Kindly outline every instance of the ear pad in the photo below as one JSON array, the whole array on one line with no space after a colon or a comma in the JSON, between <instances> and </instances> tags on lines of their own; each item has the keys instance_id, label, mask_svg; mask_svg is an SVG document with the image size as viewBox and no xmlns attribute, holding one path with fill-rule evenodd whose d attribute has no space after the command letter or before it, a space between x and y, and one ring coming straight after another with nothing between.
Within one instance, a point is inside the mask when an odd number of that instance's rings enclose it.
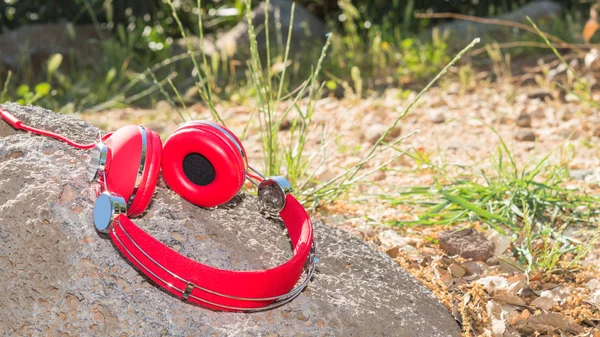
<instances>
[{"instance_id":1,"label":"ear pad","mask_svg":"<svg viewBox=\"0 0 600 337\"><path fill-rule=\"evenodd\" d=\"M190 122L177 129L167 140L164 145L162 158L162 172L164 180L169 187L185 199L196 205L204 207L213 207L225 203L233 198L243 185L246 175L246 154L238 139L230 131L219 125L207 122Z\"/></svg>"},{"instance_id":2,"label":"ear pad","mask_svg":"<svg viewBox=\"0 0 600 337\"><path fill-rule=\"evenodd\" d=\"M137 216L142 214L148 206L154 193L158 180L161 165L162 143L159 135L151 130L147 129L147 145L145 166L142 179L135 196L128 210L128 216Z\"/></svg>"},{"instance_id":3,"label":"ear pad","mask_svg":"<svg viewBox=\"0 0 600 337\"><path fill-rule=\"evenodd\" d=\"M160 160L161 141L156 133L136 125L129 125L115 131L105 142L108 152L105 170L106 178L106 185L108 190L124 198L130 206L127 215L138 215L145 209L154 190L160 166ZM142 164L142 154L146 154ZM139 172L143 164L143 172ZM140 183L136 190L136 183Z\"/></svg>"}]
</instances>

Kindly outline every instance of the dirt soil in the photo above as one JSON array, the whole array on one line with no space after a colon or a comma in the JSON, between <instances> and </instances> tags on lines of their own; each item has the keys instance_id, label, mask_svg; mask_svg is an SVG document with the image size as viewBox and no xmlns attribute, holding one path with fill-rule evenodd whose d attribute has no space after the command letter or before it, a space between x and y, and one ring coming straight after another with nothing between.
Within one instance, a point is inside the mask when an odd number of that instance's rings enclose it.
<instances>
[{"instance_id":1,"label":"dirt soil","mask_svg":"<svg viewBox=\"0 0 600 337\"><path fill-rule=\"evenodd\" d=\"M380 195L395 196L401 187L429 185L436 179L453 180L478 170L492 172L490 157L496 155L501 141L482 121L492 126L504 139L520 167L537 162L552 150L560 147L550 158L550 163L567 165L572 178L564 186L592 194L598 194L600 147L600 117L597 110L569 95L537 86L524 87L481 80L478 84L466 91L457 81L450 80L426 93L415 107L399 124L392 134L402 137L414 133L397 147L427 157L435 166L444 167L443 175L435 167L416 162L406 155L394 161L385 170L379 171L366 178L365 183L357 185L344 200L322 205L315 215L330 225L344 229L367 241L375 248L385 251L433 291L462 325L464 336L600 336L600 271L600 242L595 246L576 271L529 275L502 263L502 252L483 262L466 261L458 257L447 256L436 241L437 233L450 228L422 226L393 228L385 224L394 220L416 220L418 216L410 206L385 203ZM382 127L388 127L416 94L394 89L377 98L363 100L326 98L318 102L314 119L315 126L308 142L307 154L326 148L324 165L311 168L317 171L316 178L326 180L361 160L381 133ZM132 123L143 124L161 133L164 141L181 120L165 102L160 102L155 110L142 110L130 108L83 115L85 122L110 130ZM253 110L252 106L217 105L217 109L231 130L241 134ZM260 133L253 126L243 140L252 166L262 167ZM210 111L198 103L190 108L195 119L209 119ZM367 165L373 168L398 153L388 150ZM571 231L574 238L586 238L594 228L574 227ZM477 222L464 224L489 233L487 225ZM328 146L323 146L322 139L331 140ZM281 130L284 140L289 131Z\"/></svg>"}]
</instances>

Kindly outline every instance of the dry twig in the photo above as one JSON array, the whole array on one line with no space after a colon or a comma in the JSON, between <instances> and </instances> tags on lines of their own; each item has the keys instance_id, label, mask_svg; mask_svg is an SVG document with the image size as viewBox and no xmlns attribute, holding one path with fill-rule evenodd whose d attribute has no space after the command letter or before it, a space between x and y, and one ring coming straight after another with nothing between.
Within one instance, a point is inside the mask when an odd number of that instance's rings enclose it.
<instances>
[{"instance_id":1,"label":"dry twig","mask_svg":"<svg viewBox=\"0 0 600 337\"><path fill-rule=\"evenodd\" d=\"M453 13L415 13L415 17L420 19L441 18L449 18L459 20L475 22L492 25L496 25L512 27L524 30L533 33L537 35L536 30L528 25L517 22L509 21L500 19L484 18L468 15ZM545 33L546 37L553 42L563 45L571 45L571 49L576 51L585 55L585 51L575 45L569 44L565 41L555 36Z\"/></svg>"}]
</instances>

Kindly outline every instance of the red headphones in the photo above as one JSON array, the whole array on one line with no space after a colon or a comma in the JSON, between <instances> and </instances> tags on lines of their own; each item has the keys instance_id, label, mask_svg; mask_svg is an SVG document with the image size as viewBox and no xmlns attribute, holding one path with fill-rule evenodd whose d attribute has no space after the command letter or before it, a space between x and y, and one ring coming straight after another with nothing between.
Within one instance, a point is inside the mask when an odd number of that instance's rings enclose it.
<instances>
[{"instance_id":1,"label":"red headphones","mask_svg":"<svg viewBox=\"0 0 600 337\"><path fill-rule=\"evenodd\" d=\"M223 126L211 122L199 121L188 122L176 129L163 145L157 132L131 124L99 138L95 144L79 144L59 135L29 127L10 114L0 109L0 117L15 128L55 138L81 149L93 149L89 167L89 181L98 181L101 189L94 207L94 224L99 232L108 234L123 256L157 284L181 299L216 310L239 311L253 311L270 309L291 301L306 287L314 272L317 259L311 220L301 204L290 194L291 186L283 177L266 178L248 165L245 151L238 138ZM161 171L167 186L190 202L201 207L213 207L228 202L238 193L247 178L258 187L258 197L263 208L270 212L278 212L289 233L295 254L289 261L273 269L250 271L232 271L219 269L201 264L178 253L152 237L133 223L128 217L140 216L150 203Z\"/></svg>"}]
</instances>

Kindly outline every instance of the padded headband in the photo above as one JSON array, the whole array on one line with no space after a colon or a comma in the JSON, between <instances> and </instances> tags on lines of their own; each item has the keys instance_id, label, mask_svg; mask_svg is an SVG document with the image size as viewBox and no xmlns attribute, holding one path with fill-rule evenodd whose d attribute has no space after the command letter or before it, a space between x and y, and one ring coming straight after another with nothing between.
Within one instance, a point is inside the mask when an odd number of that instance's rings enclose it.
<instances>
[{"instance_id":1,"label":"padded headband","mask_svg":"<svg viewBox=\"0 0 600 337\"><path fill-rule=\"evenodd\" d=\"M180 254L154 238L134 224L125 214L117 215L110 231L110 237L126 259L132 263L143 273L166 290L183 300L216 310L243 311L265 310L289 302L300 293L312 275L314 268L314 256L316 252L311 253L314 248L312 223L307 213L299 202L291 195L286 195L286 204L280 215L288 231L294 250L294 255L289 261L272 269L251 271L233 271L214 268L197 262ZM308 270L306 279L298 287L294 288L300 277L307 262L312 266L313 270ZM307 261L310 253L311 259Z\"/></svg>"}]
</instances>

